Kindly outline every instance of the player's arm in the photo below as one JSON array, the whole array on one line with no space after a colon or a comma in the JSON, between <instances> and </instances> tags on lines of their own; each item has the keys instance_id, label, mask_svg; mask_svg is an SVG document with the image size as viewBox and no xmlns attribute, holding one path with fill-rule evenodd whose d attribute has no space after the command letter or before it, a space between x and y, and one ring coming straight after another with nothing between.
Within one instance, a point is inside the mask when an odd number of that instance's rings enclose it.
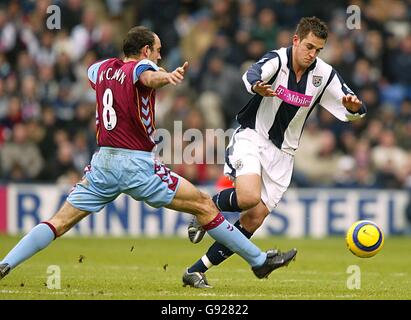
<instances>
[{"instance_id":1,"label":"player's arm","mask_svg":"<svg viewBox=\"0 0 411 320\"><path fill-rule=\"evenodd\" d=\"M171 72L167 72L161 68L155 71L151 70L147 70L141 73L139 77L139 81L144 85L155 89L160 88L168 84L176 85L182 82L184 78L185 73L188 67L188 62L186 61L183 65L177 68Z\"/></svg>"},{"instance_id":2,"label":"player's arm","mask_svg":"<svg viewBox=\"0 0 411 320\"><path fill-rule=\"evenodd\" d=\"M246 88L249 93L254 94L259 94L263 96L275 96L275 92L271 89L271 85L267 83L277 74L280 67L280 59L277 53L273 51L271 51L266 54L257 62L250 66L250 67L244 74L242 78Z\"/></svg>"},{"instance_id":3,"label":"player's arm","mask_svg":"<svg viewBox=\"0 0 411 320\"><path fill-rule=\"evenodd\" d=\"M353 91L348 86L336 71L332 70L323 93L319 102L319 104L325 108L334 115L334 116L343 121L353 121L361 118L366 115L367 109L364 103L360 101Z\"/></svg>"}]
</instances>

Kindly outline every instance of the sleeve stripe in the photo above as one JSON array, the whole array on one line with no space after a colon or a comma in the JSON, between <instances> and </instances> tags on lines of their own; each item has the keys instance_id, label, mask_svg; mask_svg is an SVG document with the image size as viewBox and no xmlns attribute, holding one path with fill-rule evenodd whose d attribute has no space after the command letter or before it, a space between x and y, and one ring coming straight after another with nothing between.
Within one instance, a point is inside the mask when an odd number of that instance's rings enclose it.
<instances>
[{"instance_id":1,"label":"sleeve stripe","mask_svg":"<svg viewBox=\"0 0 411 320\"><path fill-rule=\"evenodd\" d=\"M341 84L341 89L344 93L346 95L350 94L351 95L355 95L355 94L347 85L339 74L340 73L336 72L333 68L333 71L337 76ZM367 112L367 107L363 104L358 112L354 113L353 113L347 109L347 111L353 114L365 115Z\"/></svg>"},{"instance_id":2,"label":"sleeve stripe","mask_svg":"<svg viewBox=\"0 0 411 320\"><path fill-rule=\"evenodd\" d=\"M147 59L143 59L145 60L142 60L135 65L133 72L133 83L135 83L137 82L139 77L141 74L142 73L147 70L151 70L158 71L159 69L159 67L151 61Z\"/></svg>"},{"instance_id":3,"label":"sleeve stripe","mask_svg":"<svg viewBox=\"0 0 411 320\"><path fill-rule=\"evenodd\" d=\"M247 73L243 73L245 74L242 77L242 79L245 85L248 92L252 94L256 94L252 91L252 86L247 79Z\"/></svg>"},{"instance_id":4,"label":"sleeve stripe","mask_svg":"<svg viewBox=\"0 0 411 320\"><path fill-rule=\"evenodd\" d=\"M257 81L262 80L268 75L277 75L281 67L281 63L279 55L275 51L271 51L263 56L259 61L253 64L243 76L242 78L248 92L254 94L251 89L252 85L254 85ZM279 61L272 61L277 58ZM276 70L273 69L276 68ZM272 79L272 77L269 78Z\"/></svg>"},{"instance_id":5,"label":"sleeve stripe","mask_svg":"<svg viewBox=\"0 0 411 320\"><path fill-rule=\"evenodd\" d=\"M105 60L92 64L88 69L88 78L91 83L96 84L97 80L98 71L100 66L109 59L105 59Z\"/></svg>"},{"instance_id":6,"label":"sleeve stripe","mask_svg":"<svg viewBox=\"0 0 411 320\"><path fill-rule=\"evenodd\" d=\"M346 84L342 78L339 74L339 73L334 70L334 69L332 70L336 73L339 80L341 84L341 89L344 93L345 95L349 94L354 95L354 93Z\"/></svg>"},{"instance_id":7,"label":"sleeve stripe","mask_svg":"<svg viewBox=\"0 0 411 320\"><path fill-rule=\"evenodd\" d=\"M279 58L278 54L275 52L271 51L263 56L259 61L252 65L248 71L246 73L246 79L251 86L256 82L261 79L262 71L264 65L271 62L272 59ZM276 70L274 70L273 74L274 74Z\"/></svg>"}]
</instances>

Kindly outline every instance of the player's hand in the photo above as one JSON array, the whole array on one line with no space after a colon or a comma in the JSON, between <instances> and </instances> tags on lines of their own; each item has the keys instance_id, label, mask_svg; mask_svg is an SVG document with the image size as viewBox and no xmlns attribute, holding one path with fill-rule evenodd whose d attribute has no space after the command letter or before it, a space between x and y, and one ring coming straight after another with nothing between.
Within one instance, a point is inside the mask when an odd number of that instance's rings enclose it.
<instances>
[{"instance_id":1,"label":"player's hand","mask_svg":"<svg viewBox=\"0 0 411 320\"><path fill-rule=\"evenodd\" d=\"M188 68L188 63L186 60L183 65L180 67L176 68L176 70L174 71L176 71L182 75L184 76L185 73Z\"/></svg>"},{"instance_id":2,"label":"player's hand","mask_svg":"<svg viewBox=\"0 0 411 320\"><path fill-rule=\"evenodd\" d=\"M272 97L277 96L277 95L273 89L272 89L270 84L267 84L267 82L262 81L258 81L260 82L255 83L252 88L254 92L255 92L260 95L266 97Z\"/></svg>"},{"instance_id":3,"label":"player's hand","mask_svg":"<svg viewBox=\"0 0 411 320\"><path fill-rule=\"evenodd\" d=\"M175 69L173 72L169 73L168 82L174 85L181 83L184 78L184 75L186 71L188 68L188 63L186 60L183 65Z\"/></svg>"},{"instance_id":4,"label":"player's hand","mask_svg":"<svg viewBox=\"0 0 411 320\"><path fill-rule=\"evenodd\" d=\"M345 108L354 113L357 113L360 109L362 105L362 102L354 95L350 95L348 94L342 98L342 103Z\"/></svg>"}]
</instances>

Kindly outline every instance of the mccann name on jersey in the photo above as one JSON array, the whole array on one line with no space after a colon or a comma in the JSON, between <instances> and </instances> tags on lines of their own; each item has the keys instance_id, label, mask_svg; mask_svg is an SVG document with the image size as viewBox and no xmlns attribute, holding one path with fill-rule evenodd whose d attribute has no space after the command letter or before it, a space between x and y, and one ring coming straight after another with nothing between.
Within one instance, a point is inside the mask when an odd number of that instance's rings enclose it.
<instances>
[{"instance_id":1,"label":"mccann name on jersey","mask_svg":"<svg viewBox=\"0 0 411 320\"><path fill-rule=\"evenodd\" d=\"M100 73L99 78L99 82L102 82L105 77L106 79L107 80L116 80L123 84L124 80L126 77L126 75L121 69L113 70L113 68L109 68L106 70L104 70Z\"/></svg>"}]
</instances>

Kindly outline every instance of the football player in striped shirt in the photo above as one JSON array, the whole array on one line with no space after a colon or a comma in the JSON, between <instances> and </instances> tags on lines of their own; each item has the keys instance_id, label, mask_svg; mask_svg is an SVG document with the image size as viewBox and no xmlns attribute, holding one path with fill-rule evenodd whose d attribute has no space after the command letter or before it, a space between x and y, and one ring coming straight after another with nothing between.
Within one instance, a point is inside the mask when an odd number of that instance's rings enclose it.
<instances>
[{"instance_id":1,"label":"football player in striped shirt","mask_svg":"<svg viewBox=\"0 0 411 320\"><path fill-rule=\"evenodd\" d=\"M221 212L241 212L240 218L234 225L249 239L261 225L268 214L276 207L290 183L293 168L294 156L297 150L306 120L317 106L324 107L341 121L350 121L362 118L366 112L366 108L332 67L317 56L324 47L328 34L327 25L316 17L305 17L300 20L292 40L292 46L270 51L248 69L242 78L247 90L252 96L248 103L236 116L240 126L233 135L226 151L225 174L233 180L235 187L223 190L214 196L213 200ZM232 255L232 251L216 241L202 258L185 271L182 282L187 283L188 275L194 273L203 274L211 267L219 264ZM196 244L202 239L204 232L194 218L188 227L188 234L191 241ZM194 287L199 287L194 283L188 283Z\"/></svg>"}]
</instances>

